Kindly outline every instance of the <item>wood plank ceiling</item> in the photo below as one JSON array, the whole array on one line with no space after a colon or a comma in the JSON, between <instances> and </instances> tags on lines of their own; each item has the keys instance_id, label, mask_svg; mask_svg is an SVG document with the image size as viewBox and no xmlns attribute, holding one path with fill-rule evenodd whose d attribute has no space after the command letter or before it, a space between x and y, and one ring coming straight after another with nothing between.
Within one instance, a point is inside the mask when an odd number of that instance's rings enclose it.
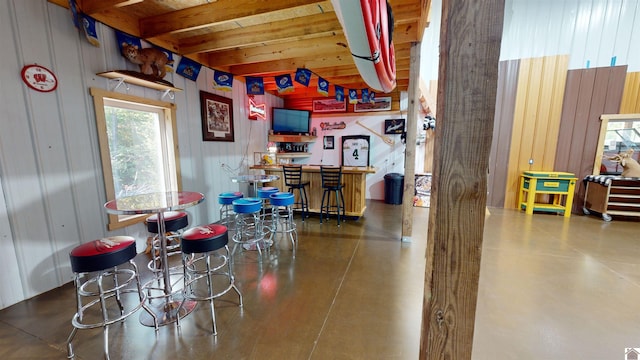
<instances>
[{"instance_id":1,"label":"wood plank ceiling","mask_svg":"<svg viewBox=\"0 0 640 360\"><path fill-rule=\"evenodd\" d=\"M285 101L303 102L320 96L316 90L318 75L331 83L354 89L368 88L361 78L354 63L341 27L330 1L292 0L76 0L82 12L111 27L143 39L151 43L192 59L208 67L231 73L236 77L251 76L264 76L265 90L285 98ZM397 86L394 92L407 90L409 83L410 48L412 43L420 41L428 21L431 0L388 0L393 10L395 25L393 36L395 48L397 75ZM307 68L315 73L308 88L295 82L296 92L279 95L276 90L274 76L288 73L293 75L297 68ZM48 0L61 6L68 7L68 0ZM334 95L332 85L330 95Z\"/></svg>"}]
</instances>

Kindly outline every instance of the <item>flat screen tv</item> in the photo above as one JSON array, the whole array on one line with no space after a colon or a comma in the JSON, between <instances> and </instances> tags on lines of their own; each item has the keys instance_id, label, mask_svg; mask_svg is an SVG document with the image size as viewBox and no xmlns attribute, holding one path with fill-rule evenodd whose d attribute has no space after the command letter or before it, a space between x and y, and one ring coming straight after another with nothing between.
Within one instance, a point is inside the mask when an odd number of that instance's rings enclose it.
<instances>
[{"instance_id":1,"label":"flat screen tv","mask_svg":"<svg viewBox=\"0 0 640 360\"><path fill-rule=\"evenodd\" d=\"M283 135L297 135L310 133L311 112L306 110L302 110L279 108L273 108L271 120L273 133Z\"/></svg>"}]
</instances>

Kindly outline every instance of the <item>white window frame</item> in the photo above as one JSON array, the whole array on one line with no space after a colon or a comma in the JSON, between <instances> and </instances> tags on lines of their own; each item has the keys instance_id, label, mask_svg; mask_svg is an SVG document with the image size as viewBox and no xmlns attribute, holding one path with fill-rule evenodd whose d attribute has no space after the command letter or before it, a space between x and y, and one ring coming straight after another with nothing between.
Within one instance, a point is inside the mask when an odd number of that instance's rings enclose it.
<instances>
[{"instance_id":1,"label":"white window frame","mask_svg":"<svg viewBox=\"0 0 640 360\"><path fill-rule=\"evenodd\" d=\"M162 127L163 161L165 170L167 187L166 191L181 191L182 187L181 182L176 117L176 108L175 104L143 98L131 95L106 91L98 88L91 88L90 92L93 97L96 116L96 121L105 188L107 201L116 198L113 177L113 173L106 124L107 124L104 109L106 103L107 107L114 102L126 102L129 108L145 109L161 114L160 121L165 121ZM117 215L109 214L108 230L114 230L135 224L144 221L148 215Z\"/></svg>"}]
</instances>

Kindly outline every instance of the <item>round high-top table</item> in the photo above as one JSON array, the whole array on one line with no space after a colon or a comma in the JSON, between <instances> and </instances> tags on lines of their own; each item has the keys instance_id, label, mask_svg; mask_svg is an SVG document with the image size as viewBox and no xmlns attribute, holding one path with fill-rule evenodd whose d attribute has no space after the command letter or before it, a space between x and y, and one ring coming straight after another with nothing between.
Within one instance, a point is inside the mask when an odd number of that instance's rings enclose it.
<instances>
[{"instance_id":1,"label":"round high-top table","mask_svg":"<svg viewBox=\"0 0 640 360\"><path fill-rule=\"evenodd\" d=\"M196 301L183 301L181 297L173 293L170 277L166 244L166 235L164 219L164 212L169 211L181 210L198 204L204 201L204 194L197 192L182 191L178 192L161 192L129 196L109 201L104 206L107 212L111 214L124 215L151 214L157 214L158 220L158 234L161 246L160 251L162 262L162 276L164 297L165 301L157 306L151 305L159 325L165 325L175 321L189 314L196 306ZM140 322L146 326L154 326L153 316L145 312L140 315Z\"/></svg>"},{"instance_id":2,"label":"round high-top table","mask_svg":"<svg viewBox=\"0 0 640 360\"><path fill-rule=\"evenodd\" d=\"M231 177L231 181L237 183L253 183L253 192L252 197L257 197L257 193L258 183L265 183L278 180L281 178L277 175L254 175L248 174L250 175L240 175Z\"/></svg>"}]
</instances>

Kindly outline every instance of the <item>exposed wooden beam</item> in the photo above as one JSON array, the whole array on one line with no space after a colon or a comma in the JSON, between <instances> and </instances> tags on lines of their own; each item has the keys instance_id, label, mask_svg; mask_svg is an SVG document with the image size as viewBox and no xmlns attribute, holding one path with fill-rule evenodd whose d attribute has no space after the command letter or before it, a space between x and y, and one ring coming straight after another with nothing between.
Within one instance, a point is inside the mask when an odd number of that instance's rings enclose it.
<instances>
[{"instance_id":1,"label":"exposed wooden beam","mask_svg":"<svg viewBox=\"0 0 640 360\"><path fill-rule=\"evenodd\" d=\"M186 54L234 49L241 49L249 46L266 45L284 42L298 41L303 44L311 39L342 33L341 25L333 12L325 13L269 23L238 29L216 32L214 37L210 34L200 35L180 40L180 52Z\"/></svg>"},{"instance_id":2,"label":"exposed wooden beam","mask_svg":"<svg viewBox=\"0 0 640 360\"><path fill-rule=\"evenodd\" d=\"M406 127L406 144L412 144L413 146L405 146L404 179L402 205L402 240L410 238L412 234L413 214L413 197L415 193L415 167L417 130L418 110L417 95L419 92L418 87L418 83L420 71L420 53L421 43L416 41L411 48L410 74L409 78L408 95L408 103Z\"/></svg>"},{"instance_id":3,"label":"exposed wooden beam","mask_svg":"<svg viewBox=\"0 0 640 360\"><path fill-rule=\"evenodd\" d=\"M198 29L222 23L257 17L265 14L289 9L297 7L310 7L317 6L327 1L293 0L237 0L233 1L221 1L187 8L155 16L148 17L140 20L140 31L143 37L148 38L155 37L164 34L181 32Z\"/></svg>"},{"instance_id":4,"label":"exposed wooden beam","mask_svg":"<svg viewBox=\"0 0 640 360\"><path fill-rule=\"evenodd\" d=\"M350 53L341 55L333 54L319 54L313 57L303 57L292 59L287 59L263 62L255 64L248 64L233 66L229 68L231 73L245 76L252 75L260 76L262 74L284 72L292 72L299 68L307 68L312 69L320 67L349 65L353 63Z\"/></svg>"},{"instance_id":5,"label":"exposed wooden beam","mask_svg":"<svg viewBox=\"0 0 640 360\"><path fill-rule=\"evenodd\" d=\"M83 13L92 16L97 13L114 8L119 8L143 2L145 0L82 0L78 2L81 9Z\"/></svg>"},{"instance_id":6,"label":"exposed wooden beam","mask_svg":"<svg viewBox=\"0 0 640 360\"><path fill-rule=\"evenodd\" d=\"M346 39L342 34L338 34L301 42L297 41L260 46L248 48L222 51L209 54L209 66L213 67L224 66L230 66L238 64L246 64L294 58L304 57L310 54L318 54L346 56L350 54L346 44ZM355 65L352 60L351 64Z\"/></svg>"},{"instance_id":7,"label":"exposed wooden beam","mask_svg":"<svg viewBox=\"0 0 640 360\"><path fill-rule=\"evenodd\" d=\"M464 0L443 0L437 101L438 125L435 134L434 166L429 219L420 359L471 359L487 194L487 174L492 137L498 75L498 69L505 0L487 0L480 2Z\"/></svg>"},{"instance_id":8,"label":"exposed wooden beam","mask_svg":"<svg viewBox=\"0 0 640 360\"><path fill-rule=\"evenodd\" d=\"M424 34L425 29L429 26L431 11L431 0L421 0L421 7L422 9L420 19L417 25L418 31L417 36L420 42Z\"/></svg>"}]
</instances>

